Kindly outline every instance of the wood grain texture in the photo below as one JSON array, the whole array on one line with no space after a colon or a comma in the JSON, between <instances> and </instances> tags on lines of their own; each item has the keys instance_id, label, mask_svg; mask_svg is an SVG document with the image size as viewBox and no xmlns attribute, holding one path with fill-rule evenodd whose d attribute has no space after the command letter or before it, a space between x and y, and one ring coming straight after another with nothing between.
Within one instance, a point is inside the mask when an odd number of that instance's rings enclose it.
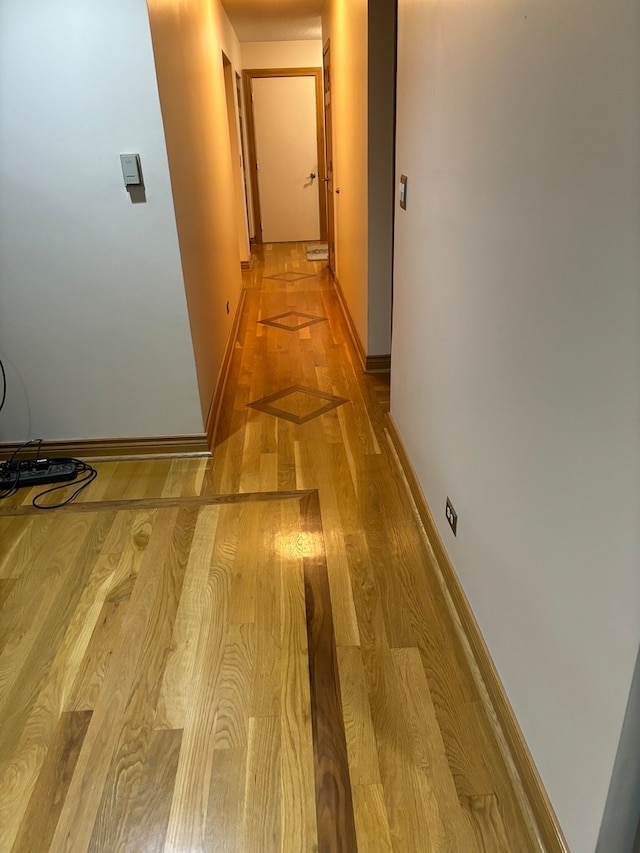
<instances>
[{"instance_id":1,"label":"wood grain texture","mask_svg":"<svg viewBox=\"0 0 640 853\"><path fill-rule=\"evenodd\" d=\"M60 718L32 794L18 834L11 849L11 853L32 853L37 850L48 850L67 792L91 717L91 712L86 711L75 713L63 713Z\"/></svg>"},{"instance_id":2,"label":"wood grain texture","mask_svg":"<svg viewBox=\"0 0 640 853\"><path fill-rule=\"evenodd\" d=\"M119 724L120 731L114 743L109 771L105 780L101 801L95 822L89 850L117 849L126 842L125 833L131 821L130 814L131 804L136 801L141 781L141 770L150 751L156 709L195 527L197 509L182 508L176 512L172 535L162 560L155 595L146 597L147 619L140 655L133 670L133 678ZM148 636L153 636L154 642L144 642Z\"/></svg>"},{"instance_id":3,"label":"wood grain texture","mask_svg":"<svg viewBox=\"0 0 640 853\"><path fill-rule=\"evenodd\" d=\"M241 849L254 852L276 853L282 849L284 840L282 835L281 814L278 804L281 776L280 753L280 720L275 717L260 717L250 719L245 793L244 798L243 831Z\"/></svg>"},{"instance_id":4,"label":"wood grain texture","mask_svg":"<svg viewBox=\"0 0 640 853\"><path fill-rule=\"evenodd\" d=\"M0 609L2 607L10 595L16 582L16 578L8 578L6 579L0 579Z\"/></svg>"},{"instance_id":5,"label":"wood grain texture","mask_svg":"<svg viewBox=\"0 0 640 853\"><path fill-rule=\"evenodd\" d=\"M99 477L75 504L46 513L31 508L31 489L2 501L0 520L0 849L17 852L223 851L229 853L324 851L493 853L561 850L534 828L515 771L505 754L464 637L387 436L388 378L363 374L333 284L323 266L306 262L303 246L285 244L260 248L244 277L245 295L219 412L218 443L213 458L112 459L98 463ZM287 401L298 423L255 410L247 405L296 385L349 401L307 420L314 395ZM325 316L325 321L293 330L259 322L270 317Z\"/></svg>"},{"instance_id":6,"label":"wood grain texture","mask_svg":"<svg viewBox=\"0 0 640 853\"><path fill-rule=\"evenodd\" d=\"M393 853L394 849L389 826L384 799L384 790L382 784L373 784L371 785L355 785L353 792L354 796L356 828L358 837L359 853Z\"/></svg>"},{"instance_id":7,"label":"wood grain texture","mask_svg":"<svg viewBox=\"0 0 640 853\"><path fill-rule=\"evenodd\" d=\"M277 392L297 383L350 399L354 403L300 426L278 421L278 459L280 487L318 488L323 522L329 536L339 530L343 538L360 643L374 688L384 648L418 648L436 713L436 723L444 740L449 780L453 774L458 795L477 795L486 790L498 789L500 808L511 842L524 850L539 846L513 793L513 784L495 741L487 752L492 729L487 717L479 712L478 695L433 571L430 554L424 543L394 455L388 452L385 413L389 407L388 382L384 377L359 375L359 354L352 348L348 328L329 278L287 281L279 273L306 269L296 246L269 246L256 258L247 301L247 322L242 351L238 351L236 406ZM304 341L287 331L265 327L250 334L254 322L294 310L327 316L329 323L313 327ZM227 449L237 455L237 433L242 430L243 417L236 407L232 431L221 434L217 469L230 465ZM339 629L342 597L334 605L335 627ZM244 413L244 423L256 428L254 415ZM232 467L246 462L239 453ZM343 585L342 567L335 572Z\"/></svg>"},{"instance_id":8,"label":"wood grain texture","mask_svg":"<svg viewBox=\"0 0 640 853\"><path fill-rule=\"evenodd\" d=\"M0 773L6 782L0 789L0 850L4 845L9 848L18 831L27 800L40 772L76 669L76 654L81 655L84 620L89 602L84 595L86 586L94 590L101 585L103 566L97 565L98 585L94 574L102 543L112 522L111 514L83 516L82 523L74 526L68 543L42 564L42 568L56 579L46 613L30 625L27 631L6 646L0 660L4 688L0 698L0 716L4 722L0 730Z\"/></svg>"},{"instance_id":9,"label":"wood grain texture","mask_svg":"<svg viewBox=\"0 0 640 853\"><path fill-rule=\"evenodd\" d=\"M357 850L353 804L340 692L336 648L325 554L318 545L314 553L303 557L309 650L309 663L312 723L313 723L318 837L319 851L341 851L345 853ZM302 531L312 540L320 538L318 496L313 494L301 500Z\"/></svg>"},{"instance_id":10,"label":"wood grain texture","mask_svg":"<svg viewBox=\"0 0 640 853\"><path fill-rule=\"evenodd\" d=\"M317 789L314 784L314 758L317 750L312 727L313 705L309 675L312 647L309 635L305 601L305 579L304 556L313 547L301 525L299 504L291 502L280 507L280 535L277 545L281 565L280 584L282 606L280 644L285 653L280 655L280 710L281 780L283 799L293 807L282 812L282 837L292 849L315 849L318 842L318 833L316 825L316 805ZM315 518L316 535L320 521Z\"/></svg>"},{"instance_id":11,"label":"wood grain texture","mask_svg":"<svg viewBox=\"0 0 640 853\"><path fill-rule=\"evenodd\" d=\"M468 814L477 838L479 849L486 853L510 853L511 849L500 813L497 798L494 794L463 798L462 804Z\"/></svg>"},{"instance_id":12,"label":"wood grain texture","mask_svg":"<svg viewBox=\"0 0 640 853\"><path fill-rule=\"evenodd\" d=\"M124 841L122 848L129 853L163 853L173 790L183 731L177 730L153 731L150 737L148 748L145 754L141 779L134 802L128 809L119 834Z\"/></svg>"},{"instance_id":13,"label":"wood grain texture","mask_svg":"<svg viewBox=\"0 0 640 853\"><path fill-rule=\"evenodd\" d=\"M184 729L190 702L199 641L203 623L206 618L204 611L210 569L212 548L220 511L218 505L202 508L198 516L192 542L172 638L166 663L155 718L155 728Z\"/></svg>"},{"instance_id":14,"label":"wood grain texture","mask_svg":"<svg viewBox=\"0 0 640 853\"><path fill-rule=\"evenodd\" d=\"M127 711L131 707L131 716L146 699L139 663L142 656L157 653L149 648L151 631L164 607L162 596L165 563L179 511L172 509L160 513L158 530L145 553L134 590L102 689L104 700L95 707L93 716L52 844L52 849L70 851L87 849L92 838L97 839L111 837L121 829L118 825L108 826L109 796L113 791L114 779L127 767L124 731L129 722ZM131 779L124 770L123 780L125 791L130 792L138 782L140 765L136 761ZM138 749L138 739L134 736L132 749L134 756ZM105 819L97 820L99 814Z\"/></svg>"},{"instance_id":15,"label":"wood grain texture","mask_svg":"<svg viewBox=\"0 0 640 853\"><path fill-rule=\"evenodd\" d=\"M214 750L212 760L211 777L209 783L208 800L205 805L206 815L203 848L210 853L237 853L242 849L243 833L243 817L245 810L245 788L247 760L247 748L239 750L231 749Z\"/></svg>"},{"instance_id":16,"label":"wood grain texture","mask_svg":"<svg viewBox=\"0 0 640 853\"><path fill-rule=\"evenodd\" d=\"M119 511L125 509L134 510L179 507L191 507L206 506L214 504L240 503L250 501L280 500L290 497L300 497L299 490L282 491L275 491L227 494L217 495L205 495L145 498L130 498L71 504L56 509L56 514L67 514L92 513L104 510ZM31 506L11 506L0 509L0 515L13 516L42 515L41 511ZM48 541L47 548L51 545Z\"/></svg>"}]
</instances>

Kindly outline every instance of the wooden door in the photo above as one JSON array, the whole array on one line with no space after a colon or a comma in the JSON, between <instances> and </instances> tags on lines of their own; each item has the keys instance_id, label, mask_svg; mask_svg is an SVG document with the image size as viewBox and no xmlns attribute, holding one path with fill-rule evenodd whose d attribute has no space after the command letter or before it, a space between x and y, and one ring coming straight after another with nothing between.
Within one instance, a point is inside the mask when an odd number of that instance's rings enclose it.
<instances>
[{"instance_id":1,"label":"wooden door","mask_svg":"<svg viewBox=\"0 0 640 853\"><path fill-rule=\"evenodd\" d=\"M324 234L324 153L321 98L321 73L319 69L277 69L268 71L247 71L252 118L255 232L260 242L318 241Z\"/></svg>"}]
</instances>

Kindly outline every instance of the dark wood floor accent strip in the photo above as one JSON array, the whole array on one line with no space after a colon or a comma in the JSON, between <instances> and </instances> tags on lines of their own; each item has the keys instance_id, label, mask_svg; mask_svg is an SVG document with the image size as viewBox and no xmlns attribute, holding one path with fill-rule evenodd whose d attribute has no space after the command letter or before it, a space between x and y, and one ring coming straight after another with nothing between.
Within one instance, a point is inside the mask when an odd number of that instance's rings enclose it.
<instances>
[{"instance_id":1,"label":"dark wood floor accent strip","mask_svg":"<svg viewBox=\"0 0 640 853\"><path fill-rule=\"evenodd\" d=\"M349 400L299 385L294 385L246 405L249 407L276 417L285 419L297 425L301 425L350 401ZM300 416L271 404L294 393L300 393L326 401L325 405L306 415Z\"/></svg>"},{"instance_id":2,"label":"dark wood floor accent strip","mask_svg":"<svg viewBox=\"0 0 640 853\"><path fill-rule=\"evenodd\" d=\"M157 730L152 733L146 757L141 783L136 798L127 813L122 833L127 850L149 853L161 853L164 849L182 739L182 730Z\"/></svg>"},{"instance_id":3,"label":"dark wood floor accent strip","mask_svg":"<svg viewBox=\"0 0 640 853\"><path fill-rule=\"evenodd\" d=\"M291 311L268 318L259 321L260 324L270 326L290 332L299 331L304 328L310 327L315 324L328 321L326 317L321 317L297 311ZM304 318L302 321L295 324L288 324L280 321L290 317Z\"/></svg>"},{"instance_id":4,"label":"dark wood floor accent strip","mask_svg":"<svg viewBox=\"0 0 640 853\"><path fill-rule=\"evenodd\" d=\"M275 501L303 498L310 494L310 490L290 490L288 491L237 493L216 495L204 495L169 497L165 498L161 497L75 503L56 508L54 512L99 512L105 510L113 511L154 509L159 508L193 507L250 502ZM21 516L37 514L42 514L44 510L29 505L25 506L4 507L0 508L0 517L7 516Z\"/></svg>"},{"instance_id":5,"label":"dark wood floor accent strip","mask_svg":"<svg viewBox=\"0 0 640 853\"><path fill-rule=\"evenodd\" d=\"M17 578L10 578L6 579L0 579L0 609L9 596L16 582Z\"/></svg>"},{"instance_id":6,"label":"dark wood floor accent strip","mask_svg":"<svg viewBox=\"0 0 640 853\"><path fill-rule=\"evenodd\" d=\"M310 689L315 771L316 805L319 853L356 853L357 849L354 812L338 674L338 667L326 559L323 551L303 559L304 573L310 679ZM300 508L302 533L310 536L312 541L319 541L322 536L318 493L314 491L302 500Z\"/></svg>"},{"instance_id":7,"label":"dark wood floor accent strip","mask_svg":"<svg viewBox=\"0 0 640 853\"><path fill-rule=\"evenodd\" d=\"M37 850L48 850L64 803L67 792L92 714L89 710L84 712L62 713L23 819L20 830L12 849L12 853L32 853Z\"/></svg>"},{"instance_id":8,"label":"dark wood floor accent strip","mask_svg":"<svg viewBox=\"0 0 640 853\"><path fill-rule=\"evenodd\" d=\"M268 276L264 276L264 278L292 283L308 278L312 278L316 275L299 271L287 271L277 274Z\"/></svg>"}]
</instances>

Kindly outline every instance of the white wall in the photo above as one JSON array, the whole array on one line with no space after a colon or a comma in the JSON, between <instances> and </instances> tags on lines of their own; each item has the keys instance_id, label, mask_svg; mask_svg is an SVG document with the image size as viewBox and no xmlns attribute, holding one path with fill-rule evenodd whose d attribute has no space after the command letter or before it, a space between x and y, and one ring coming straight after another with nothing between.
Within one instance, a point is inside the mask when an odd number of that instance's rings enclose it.
<instances>
[{"instance_id":1,"label":"white wall","mask_svg":"<svg viewBox=\"0 0 640 853\"><path fill-rule=\"evenodd\" d=\"M396 10L396 0L378 0L368 5L368 94L367 98L368 140L368 321L367 355L389 355L391 347L392 284L393 250L394 158Z\"/></svg>"},{"instance_id":2,"label":"white wall","mask_svg":"<svg viewBox=\"0 0 640 853\"><path fill-rule=\"evenodd\" d=\"M251 69L310 67L321 67L323 60L321 39L313 40L256 42L244 42L240 46L243 68Z\"/></svg>"},{"instance_id":3,"label":"white wall","mask_svg":"<svg viewBox=\"0 0 640 853\"><path fill-rule=\"evenodd\" d=\"M640 8L636 0L495 0L489 4L400 0L397 170L408 175L408 210L396 210L392 411L573 852L594 852L640 642L640 211ZM458 513L458 536L454 539L444 520L444 503L449 494Z\"/></svg>"},{"instance_id":4,"label":"white wall","mask_svg":"<svg viewBox=\"0 0 640 853\"><path fill-rule=\"evenodd\" d=\"M0 352L7 361L9 390L6 408L0 415L0 440L19 440L37 436L49 439L202 433L203 424L200 410L146 9L145 0L47 0L2 0L0 18ZM119 153L140 152L146 188L146 203L133 204L122 182Z\"/></svg>"},{"instance_id":5,"label":"white wall","mask_svg":"<svg viewBox=\"0 0 640 853\"><path fill-rule=\"evenodd\" d=\"M362 0L328 0L323 15L323 39L330 41L331 83L333 137L333 187L341 192L334 194L336 273L363 352L367 356L388 355L390 351L392 282L393 165L395 17L395 0L378 0L375 4Z\"/></svg>"},{"instance_id":6,"label":"white wall","mask_svg":"<svg viewBox=\"0 0 640 853\"><path fill-rule=\"evenodd\" d=\"M245 165L247 155L241 133L236 84L236 76L242 73L241 45L235 32L221 3L217 0L219 35L222 50L231 64L231 68L225 68L225 85L230 133L231 152L234 175L234 191L241 263L249 263L251 258L250 237L254 236L252 232L249 191L245 197ZM247 111L242 103L243 113ZM247 183L249 179L248 172L246 177Z\"/></svg>"},{"instance_id":7,"label":"white wall","mask_svg":"<svg viewBox=\"0 0 640 853\"><path fill-rule=\"evenodd\" d=\"M213 0L214 16L214 23L220 43L222 49L230 60L234 70L240 72L242 67L242 49L236 33L224 9L220 0Z\"/></svg>"},{"instance_id":8,"label":"white wall","mask_svg":"<svg viewBox=\"0 0 640 853\"><path fill-rule=\"evenodd\" d=\"M368 0L328 0L322 17L323 41L330 40L331 90L333 136L334 225L336 258L336 273L362 348L366 355L369 333L368 296Z\"/></svg>"},{"instance_id":9,"label":"white wall","mask_svg":"<svg viewBox=\"0 0 640 853\"><path fill-rule=\"evenodd\" d=\"M242 289L234 175L231 150L222 51L233 62L238 60L238 45L219 0L147 0L160 98L169 162L176 219L203 414L210 411L226 347Z\"/></svg>"}]
</instances>

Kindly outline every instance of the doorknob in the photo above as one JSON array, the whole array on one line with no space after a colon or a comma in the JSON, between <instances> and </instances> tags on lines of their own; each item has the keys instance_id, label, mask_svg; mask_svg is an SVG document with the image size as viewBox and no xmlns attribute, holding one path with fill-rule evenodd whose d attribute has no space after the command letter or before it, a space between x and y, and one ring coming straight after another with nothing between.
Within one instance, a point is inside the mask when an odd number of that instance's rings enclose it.
<instances>
[{"instance_id":1,"label":"doorknob","mask_svg":"<svg viewBox=\"0 0 640 853\"><path fill-rule=\"evenodd\" d=\"M316 173L312 172L311 172L308 177L312 180L316 178Z\"/></svg>"}]
</instances>

